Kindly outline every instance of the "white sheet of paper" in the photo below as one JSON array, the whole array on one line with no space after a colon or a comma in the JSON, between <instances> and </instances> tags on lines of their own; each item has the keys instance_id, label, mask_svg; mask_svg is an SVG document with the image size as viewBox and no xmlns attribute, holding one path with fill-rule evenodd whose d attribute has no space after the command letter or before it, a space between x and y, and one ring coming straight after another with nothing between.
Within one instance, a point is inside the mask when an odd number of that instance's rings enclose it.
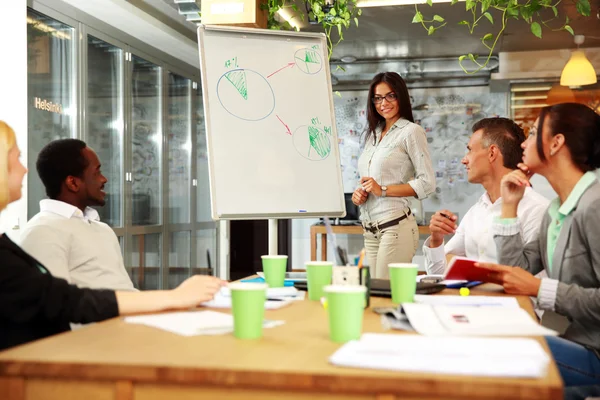
<instances>
[{"instance_id":1,"label":"white sheet of paper","mask_svg":"<svg viewBox=\"0 0 600 400\"><path fill-rule=\"evenodd\" d=\"M414 303L434 305L459 306L500 306L505 307L520 308L518 302L515 297L495 296L459 296L441 295L437 296L425 295L414 295Z\"/></svg>"},{"instance_id":2,"label":"white sheet of paper","mask_svg":"<svg viewBox=\"0 0 600 400\"><path fill-rule=\"evenodd\" d=\"M403 371L496 377L539 378L545 376L550 359L537 341L524 338L472 338L450 337L429 337L417 335L363 334L360 340L347 343L328 359L332 364L351 367Z\"/></svg>"},{"instance_id":3,"label":"white sheet of paper","mask_svg":"<svg viewBox=\"0 0 600 400\"><path fill-rule=\"evenodd\" d=\"M232 308L232 301L230 296L226 296L219 293L217 293L214 298L210 301L202 303L201 305L206 307L217 308L221 308L228 309ZM281 308L286 306L290 304L296 300L293 298L283 297L281 298L285 300L269 300L265 301L265 309L272 310Z\"/></svg>"},{"instance_id":4,"label":"white sheet of paper","mask_svg":"<svg viewBox=\"0 0 600 400\"><path fill-rule=\"evenodd\" d=\"M540 325L522 308L490 306L475 307L471 306L454 306L405 303L402 306L413 328L422 335L437 336L453 335L464 336L538 336L557 335L558 333Z\"/></svg>"},{"instance_id":5,"label":"white sheet of paper","mask_svg":"<svg viewBox=\"0 0 600 400\"><path fill-rule=\"evenodd\" d=\"M177 334L185 336L204 335L215 335L233 332L233 315L212 311L189 311L187 312L177 312L160 314L133 316L124 318L125 323L140 324L168 331ZM285 321L273 321L265 320L262 327L267 328L282 325Z\"/></svg>"}]
</instances>

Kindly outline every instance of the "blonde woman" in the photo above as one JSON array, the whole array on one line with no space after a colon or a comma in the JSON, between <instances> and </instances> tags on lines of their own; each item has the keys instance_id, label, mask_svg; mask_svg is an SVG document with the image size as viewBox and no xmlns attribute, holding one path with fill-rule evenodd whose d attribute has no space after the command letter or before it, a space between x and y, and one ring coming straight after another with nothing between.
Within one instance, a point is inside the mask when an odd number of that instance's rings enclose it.
<instances>
[{"instance_id":1,"label":"blonde woman","mask_svg":"<svg viewBox=\"0 0 600 400\"><path fill-rule=\"evenodd\" d=\"M0 350L69 330L69 323L90 323L122 315L171 309L184 309L196 306L203 302L211 300L225 282L217 278L204 276L194 276L186 280L177 289L162 291L130 292L84 289L68 284L65 280L53 277L46 268L30 256L3 234L0 238L0 316ZM14 131L4 122L0 120L0 211L21 197L22 182L27 170L19 160L20 152L16 142Z\"/></svg>"}]
</instances>

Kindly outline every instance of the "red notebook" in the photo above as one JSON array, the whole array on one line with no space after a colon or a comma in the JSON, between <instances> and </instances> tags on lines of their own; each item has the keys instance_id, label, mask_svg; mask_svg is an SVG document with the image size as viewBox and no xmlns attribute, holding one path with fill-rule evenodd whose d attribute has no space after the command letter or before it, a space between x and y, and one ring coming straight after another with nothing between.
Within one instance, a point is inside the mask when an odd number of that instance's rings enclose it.
<instances>
[{"instance_id":1,"label":"red notebook","mask_svg":"<svg viewBox=\"0 0 600 400\"><path fill-rule=\"evenodd\" d=\"M456 280L479 281L486 281L489 273L487 269L479 268L474 265L478 261L462 257L456 256L452 258L444 275L444 280Z\"/></svg>"}]
</instances>

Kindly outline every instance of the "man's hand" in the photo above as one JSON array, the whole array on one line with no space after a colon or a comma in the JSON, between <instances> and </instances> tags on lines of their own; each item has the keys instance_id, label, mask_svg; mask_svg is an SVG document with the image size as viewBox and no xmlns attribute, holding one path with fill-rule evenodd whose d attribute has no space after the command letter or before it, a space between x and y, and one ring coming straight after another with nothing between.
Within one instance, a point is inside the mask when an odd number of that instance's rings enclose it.
<instances>
[{"instance_id":1,"label":"man's hand","mask_svg":"<svg viewBox=\"0 0 600 400\"><path fill-rule=\"evenodd\" d=\"M458 226L456 225L457 216L448 210L440 210L434 214L431 218L429 227L431 232L431 235L429 243L429 248L436 248L442 245L444 240L444 235L455 233Z\"/></svg>"}]
</instances>

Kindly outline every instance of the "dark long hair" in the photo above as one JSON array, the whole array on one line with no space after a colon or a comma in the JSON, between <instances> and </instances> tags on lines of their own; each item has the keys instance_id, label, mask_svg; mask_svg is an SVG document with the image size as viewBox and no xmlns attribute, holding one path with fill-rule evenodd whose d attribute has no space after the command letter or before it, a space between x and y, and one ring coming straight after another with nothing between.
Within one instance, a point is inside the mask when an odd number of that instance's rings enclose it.
<instances>
[{"instance_id":1,"label":"dark long hair","mask_svg":"<svg viewBox=\"0 0 600 400\"><path fill-rule=\"evenodd\" d=\"M562 103L543 108L539 116L538 131L536 142L538 155L542 161L546 160L543 150L542 138L543 134L544 121L549 118L550 135L554 136L557 134L563 134L565 138L565 144L569 150L573 162L583 171L589 171L600 168L600 116L593 110L585 105L577 103Z\"/></svg>"},{"instance_id":2,"label":"dark long hair","mask_svg":"<svg viewBox=\"0 0 600 400\"><path fill-rule=\"evenodd\" d=\"M397 72L384 72L376 75L371 82L368 94L367 116L368 126L368 130L364 141L368 141L372 134L374 141L376 140L375 133L377 129L385 127L385 119L378 113L375 105L372 100L374 96L376 86L381 83L385 83L389 85L392 90L396 95L399 106L400 117L414 123L410 98L406 84L402 77Z\"/></svg>"}]
</instances>

